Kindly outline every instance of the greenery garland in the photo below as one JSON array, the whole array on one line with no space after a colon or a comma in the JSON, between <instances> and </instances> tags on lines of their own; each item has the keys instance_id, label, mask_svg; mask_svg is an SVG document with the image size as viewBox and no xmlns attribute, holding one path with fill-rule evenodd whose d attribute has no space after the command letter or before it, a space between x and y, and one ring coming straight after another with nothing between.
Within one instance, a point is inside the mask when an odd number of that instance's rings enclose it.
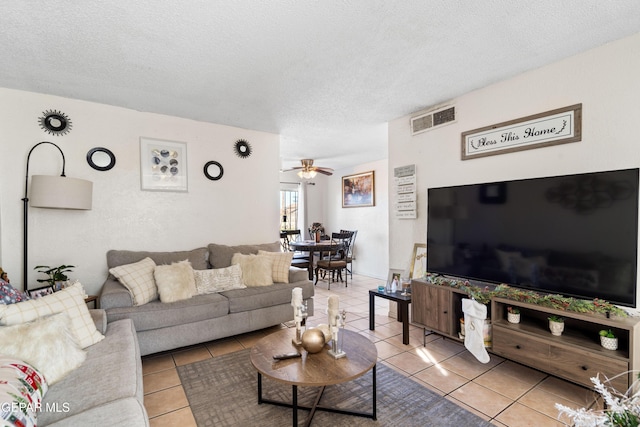
<instances>
[{"instance_id":1,"label":"greenery garland","mask_svg":"<svg viewBox=\"0 0 640 427\"><path fill-rule=\"evenodd\" d=\"M578 299L557 294L542 294L532 291L513 288L505 284L501 284L492 289L487 286L483 288L478 286L471 285L468 281L457 280L429 274L426 274L426 280L430 283L442 286L449 286L461 290L470 297L483 304L488 304L492 298L498 297L560 310L577 312L582 313L597 313L626 317L627 313L620 308L604 300L598 298L591 300Z\"/></svg>"}]
</instances>

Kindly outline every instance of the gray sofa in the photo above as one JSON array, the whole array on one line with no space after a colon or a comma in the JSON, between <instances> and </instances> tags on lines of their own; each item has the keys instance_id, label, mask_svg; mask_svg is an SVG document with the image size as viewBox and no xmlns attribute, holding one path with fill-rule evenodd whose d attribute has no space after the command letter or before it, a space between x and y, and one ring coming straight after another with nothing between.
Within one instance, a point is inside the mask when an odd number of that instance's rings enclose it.
<instances>
[{"instance_id":1,"label":"gray sofa","mask_svg":"<svg viewBox=\"0 0 640 427\"><path fill-rule=\"evenodd\" d=\"M87 348L87 358L83 364L49 388L42 402L42 410L38 415L38 426L72 427L81 426L149 426L149 420L143 402L143 387L141 359L136 333L131 320L125 319L107 324L105 310L89 310L99 331L105 335L105 339Z\"/></svg>"},{"instance_id":2,"label":"gray sofa","mask_svg":"<svg viewBox=\"0 0 640 427\"><path fill-rule=\"evenodd\" d=\"M163 303L157 300L138 306L133 306L133 300L128 290L111 275L105 280L100 297L100 307L106 311L109 324L124 319L132 319L137 334L141 355L146 355L262 329L292 320L291 292L294 287L300 287L309 308L309 316L313 315L313 301L314 289L306 270L291 267L289 273L289 283L278 283L268 286L232 290L213 294L197 295L189 299L170 303ZM134 263L149 256L158 265L188 260L196 271L211 268L223 268L231 265L233 253L254 254L260 250L280 252L279 241L268 244L231 246L214 244L188 251L158 252L112 250L107 253L108 268Z\"/></svg>"}]
</instances>

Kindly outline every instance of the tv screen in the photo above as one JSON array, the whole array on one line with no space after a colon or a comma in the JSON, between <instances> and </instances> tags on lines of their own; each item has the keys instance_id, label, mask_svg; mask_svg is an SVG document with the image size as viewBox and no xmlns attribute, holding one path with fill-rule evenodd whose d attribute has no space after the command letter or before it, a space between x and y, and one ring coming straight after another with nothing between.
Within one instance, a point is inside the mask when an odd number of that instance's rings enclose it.
<instances>
[{"instance_id":1,"label":"tv screen","mask_svg":"<svg viewBox=\"0 0 640 427\"><path fill-rule=\"evenodd\" d=\"M636 303L638 201L639 169L622 170L446 187L428 189L427 270L432 273L484 282L501 283L545 293L554 293L588 299L600 298L619 305L635 307Z\"/></svg>"}]
</instances>

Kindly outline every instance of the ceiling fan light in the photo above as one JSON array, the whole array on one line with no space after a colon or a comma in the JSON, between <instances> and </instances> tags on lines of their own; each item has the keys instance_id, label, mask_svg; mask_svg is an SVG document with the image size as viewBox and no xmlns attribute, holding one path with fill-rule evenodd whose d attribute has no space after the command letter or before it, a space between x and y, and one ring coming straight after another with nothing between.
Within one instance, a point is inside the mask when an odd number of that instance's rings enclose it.
<instances>
[{"instance_id":1,"label":"ceiling fan light","mask_svg":"<svg viewBox=\"0 0 640 427\"><path fill-rule=\"evenodd\" d=\"M304 171L299 171L297 174L300 178L305 179L312 179L316 176L317 172L315 171L306 171L302 170Z\"/></svg>"}]
</instances>

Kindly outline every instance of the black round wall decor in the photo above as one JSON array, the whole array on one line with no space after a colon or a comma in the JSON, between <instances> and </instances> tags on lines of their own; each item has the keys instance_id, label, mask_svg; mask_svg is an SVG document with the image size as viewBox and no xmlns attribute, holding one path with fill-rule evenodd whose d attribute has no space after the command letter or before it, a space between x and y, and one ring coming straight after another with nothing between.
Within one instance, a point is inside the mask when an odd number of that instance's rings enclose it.
<instances>
[{"instance_id":1,"label":"black round wall decor","mask_svg":"<svg viewBox=\"0 0 640 427\"><path fill-rule=\"evenodd\" d=\"M43 112L43 116L39 117L39 123L41 128L46 132L52 135L58 136L67 134L71 130L72 124L70 118L63 112L56 110L47 110Z\"/></svg>"},{"instance_id":2,"label":"black round wall decor","mask_svg":"<svg viewBox=\"0 0 640 427\"><path fill-rule=\"evenodd\" d=\"M100 171L107 171L111 169L115 166L116 162L116 158L114 154L110 150L103 147L96 147L89 150L86 157L88 164L94 169Z\"/></svg>"},{"instance_id":3,"label":"black round wall decor","mask_svg":"<svg viewBox=\"0 0 640 427\"><path fill-rule=\"evenodd\" d=\"M251 146L247 141L243 139L239 139L239 140L235 142L235 151L238 156L242 158L245 158L250 156L252 151Z\"/></svg>"},{"instance_id":4,"label":"black round wall decor","mask_svg":"<svg viewBox=\"0 0 640 427\"><path fill-rule=\"evenodd\" d=\"M208 161L204 166L203 170L204 174L208 179L213 180L218 180L222 178L224 171L222 166L219 162L215 161ZM216 173L217 171L217 175L213 175Z\"/></svg>"}]
</instances>

